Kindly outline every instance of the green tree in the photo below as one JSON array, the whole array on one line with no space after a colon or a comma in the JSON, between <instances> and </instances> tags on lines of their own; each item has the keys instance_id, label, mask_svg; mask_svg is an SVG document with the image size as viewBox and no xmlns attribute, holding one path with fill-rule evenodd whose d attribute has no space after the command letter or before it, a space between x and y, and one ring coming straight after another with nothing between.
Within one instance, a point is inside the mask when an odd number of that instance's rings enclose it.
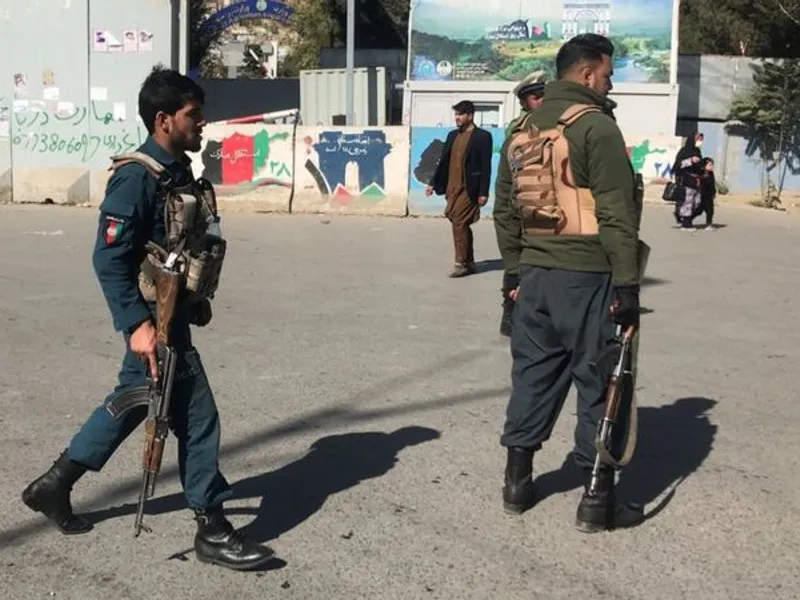
<instances>
[{"instance_id":1,"label":"green tree","mask_svg":"<svg viewBox=\"0 0 800 600\"><path fill-rule=\"evenodd\" d=\"M284 60L280 62L278 75L284 77L297 76L302 69L319 68L319 57L323 48L331 47L340 33L337 21L334 15L334 8L335 0L299 0L293 4L295 11L292 17L291 27L299 35L291 50Z\"/></svg>"},{"instance_id":2,"label":"green tree","mask_svg":"<svg viewBox=\"0 0 800 600\"><path fill-rule=\"evenodd\" d=\"M782 60L774 63L768 62L753 66L755 87L748 93L735 97L730 110L729 119L734 121L748 140L747 154L752 155L758 153L764 167L764 179L762 183L762 199L765 206L774 207L780 203L784 180L787 170L797 171L800 164L800 88L797 84L800 79L800 60Z\"/></svg>"},{"instance_id":3,"label":"green tree","mask_svg":"<svg viewBox=\"0 0 800 600\"><path fill-rule=\"evenodd\" d=\"M710 54L767 57L800 57L800 30L797 25L800 20L800 0L680 0L679 50L685 54Z\"/></svg>"},{"instance_id":4,"label":"green tree","mask_svg":"<svg viewBox=\"0 0 800 600\"><path fill-rule=\"evenodd\" d=\"M212 8L203 0L189 0L189 70L200 68L202 76L207 76L202 72L206 70L223 69L217 53L209 51L214 50L219 39L221 32L202 33L202 27L212 13Z\"/></svg>"}]
</instances>

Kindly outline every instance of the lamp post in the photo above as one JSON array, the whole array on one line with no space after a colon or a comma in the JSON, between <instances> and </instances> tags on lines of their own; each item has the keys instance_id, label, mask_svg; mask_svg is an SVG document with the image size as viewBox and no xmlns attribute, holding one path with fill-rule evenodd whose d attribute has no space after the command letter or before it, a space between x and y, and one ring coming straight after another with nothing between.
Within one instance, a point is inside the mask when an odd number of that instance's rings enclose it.
<instances>
[{"instance_id":1,"label":"lamp post","mask_svg":"<svg viewBox=\"0 0 800 600\"><path fill-rule=\"evenodd\" d=\"M179 13L178 17L179 25L179 29L178 44L179 48L178 55L178 71L185 75L189 73L190 64L189 63L189 45L190 41L189 16L190 9L188 0L180 0L179 5Z\"/></svg>"},{"instance_id":2,"label":"lamp post","mask_svg":"<svg viewBox=\"0 0 800 600\"><path fill-rule=\"evenodd\" d=\"M354 104L354 39L355 17L355 0L347 0L346 52L346 125L351 126L355 125Z\"/></svg>"}]
</instances>

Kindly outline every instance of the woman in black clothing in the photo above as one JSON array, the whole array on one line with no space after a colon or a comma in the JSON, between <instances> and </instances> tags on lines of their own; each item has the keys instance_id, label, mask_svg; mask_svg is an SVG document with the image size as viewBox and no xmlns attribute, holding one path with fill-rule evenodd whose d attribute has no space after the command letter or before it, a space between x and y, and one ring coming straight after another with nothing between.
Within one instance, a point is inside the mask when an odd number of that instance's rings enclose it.
<instances>
[{"instance_id":1,"label":"woman in black clothing","mask_svg":"<svg viewBox=\"0 0 800 600\"><path fill-rule=\"evenodd\" d=\"M698 146L702 144L703 136L702 132L688 137L685 144L677 153L673 168L678 193L676 198L675 209L675 216L682 230L693 230L692 221L696 211L701 207L701 178L703 174L702 155Z\"/></svg>"}]
</instances>

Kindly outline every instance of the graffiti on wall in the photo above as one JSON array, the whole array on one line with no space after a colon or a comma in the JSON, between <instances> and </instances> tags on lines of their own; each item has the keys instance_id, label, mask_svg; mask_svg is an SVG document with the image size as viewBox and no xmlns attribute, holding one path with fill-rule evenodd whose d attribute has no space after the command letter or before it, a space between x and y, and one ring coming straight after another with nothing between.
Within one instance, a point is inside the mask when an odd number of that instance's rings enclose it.
<instances>
[{"instance_id":1,"label":"graffiti on wall","mask_svg":"<svg viewBox=\"0 0 800 600\"><path fill-rule=\"evenodd\" d=\"M240 187L250 189L261 187L276 186L290 189L292 185L292 167L291 160L292 136L289 130L274 131L263 128L252 134L236 131L220 139L209 139L201 153L202 165L201 175L219 187L221 193L233 192L232 188Z\"/></svg>"},{"instance_id":2,"label":"graffiti on wall","mask_svg":"<svg viewBox=\"0 0 800 600\"><path fill-rule=\"evenodd\" d=\"M39 105L31 102L25 110L15 110L12 117L10 134L13 151L24 152L37 155L62 156L69 161L83 164L92 162L96 157L106 159L113 155L134 150L145 141L147 134L142 124L123 121L115 118L112 112L103 110L94 101L88 106L78 106L71 103L61 103L59 108L49 112L43 102Z\"/></svg>"},{"instance_id":3,"label":"graffiti on wall","mask_svg":"<svg viewBox=\"0 0 800 600\"><path fill-rule=\"evenodd\" d=\"M346 207L359 198L371 202L379 202L386 197L386 177L385 160L392 152L392 144L387 142L385 132L378 130L367 130L356 133L346 133L339 131L322 131L316 138L310 134L303 137L305 159L304 167L311 176L320 194L331 204Z\"/></svg>"},{"instance_id":4,"label":"graffiti on wall","mask_svg":"<svg viewBox=\"0 0 800 600\"><path fill-rule=\"evenodd\" d=\"M680 146L680 138L665 137L655 140L648 138L634 141L628 140L627 148L629 157L635 171L642 174L645 182L654 183L662 183L672 177L674 159Z\"/></svg>"},{"instance_id":5,"label":"graffiti on wall","mask_svg":"<svg viewBox=\"0 0 800 600\"><path fill-rule=\"evenodd\" d=\"M443 127L416 127L411 129L411 149L409 175L408 208L410 214L419 215L442 215L445 207L445 200L443 196L425 196L425 190L433 175L444 147L444 142L450 129ZM500 156L499 152L504 140L505 132L504 128L487 128L493 139L492 169L488 202L481 210L482 215L490 215L493 209L494 197L494 189Z\"/></svg>"}]
</instances>

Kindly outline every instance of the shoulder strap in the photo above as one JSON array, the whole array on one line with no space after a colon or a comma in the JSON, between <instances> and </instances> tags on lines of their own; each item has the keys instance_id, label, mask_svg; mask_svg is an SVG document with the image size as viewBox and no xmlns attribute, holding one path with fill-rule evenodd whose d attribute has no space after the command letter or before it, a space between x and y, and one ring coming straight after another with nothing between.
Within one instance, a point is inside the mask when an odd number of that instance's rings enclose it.
<instances>
[{"instance_id":1,"label":"shoulder strap","mask_svg":"<svg viewBox=\"0 0 800 600\"><path fill-rule=\"evenodd\" d=\"M111 156L112 164L109 170L116 171L126 165L134 163L143 166L158 182L161 186L168 187L173 185L174 181L168 170L159 162L150 156L142 152L136 151L132 152Z\"/></svg>"},{"instance_id":2,"label":"shoulder strap","mask_svg":"<svg viewBox=\"0 0 800 600\"><path fill-rule=\"evenodd\" d=\"M139 164L147 169L154 177L159 178L165 169L160 163L145 153L137 151L111 156L112 164L109 170L115 171L126 164L135 163Z\"/></svg>"},{"instance_id":3,"label":"shoulder strap","mask_svg":"<svg viewBox=\"0 0 800 600\"><path fill-rule=\"evenodd\" d=\"M589 113L602 112L601 108L595 105L576 104L569 107L560 117L558 123L560 129L565 129L572 125L582 117Z\"/></svg>"}]
</instances>

